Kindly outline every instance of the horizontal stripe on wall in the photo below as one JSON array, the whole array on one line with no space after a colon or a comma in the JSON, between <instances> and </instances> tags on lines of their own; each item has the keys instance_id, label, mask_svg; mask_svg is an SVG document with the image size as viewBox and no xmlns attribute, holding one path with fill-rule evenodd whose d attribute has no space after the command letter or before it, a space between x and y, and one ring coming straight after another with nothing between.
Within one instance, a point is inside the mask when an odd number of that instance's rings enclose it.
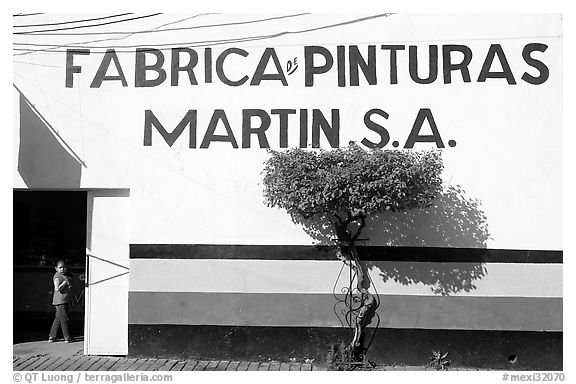
<instances>
[{"instance_id":1,"label":"horizontal stripe on wall","mask_svg":"<svg viewBox=\"0 0 576 384\"><path fill-rule=\"evenodd\" d=\"M334 248L329 246L285 245L219 245L197 244L130 244L130 258L135 259L143 258L190 259L249 259L272 260L336 260ZM378 246L364 246L359 248L361 260L374 261L456 262L529 263L563 263L563 252L556 250L518 250L473 248L418 247Z\"/></svg>"},{"instance_id":2,"label":"horizontal stripe on wall","mask_svg":"<svg viewBox=\"0 0 576 384\"><path fill-rule=\"evenodd\" d=\"M349 285L350 275L349 268L339 261L269 260L240 260L136 259L130 261L130 291L175 292L223 292L246 293L313 293L330 294ZM441 295L490 297L494 296L541 297L562 297L562 264L457 263L403 262L366 262L371 268L369 272L372 282L371 292L377 292L388 295Z\"/></svg>"},{"instance_id":3,"label":"horizontal stripe on wall","mask_svg":"<svg viewBox=\"0 0 576 384\"><path fill-rule=\"evenodd\" d=\"M130 324L128 328L129 347L128 352L130 357L145 357L154 356L179 359L208 359L234 361L259 361L272 360L286 362L295 359L300 363L310 358L316 365L325 363L330 345L341 341L350 342L351 330L342 328L265 327L207 326L179 325L146 325ZM407 329L381 328L374 333L373 329L367 332L368 339L374 336L366 358L378 364L422 366L429 362L432 350L448 351L452 367L481 368L486 369L559 371L563 369L563 337L562 332L482 331Z\"/></svg>"},{"instance_id":4,"label":"horizontal stripe on wall","mask_svg":"<svg viewBox=\"0 0 576 384\"><path fill-rule=\"evenodd\" d=\"M129 315L128 320L130 324L176 324L199 325L266 326L340 327L341 325L336 314L345 308L342 304L335 307L337 301L334 296L327 294L293 294L257 293L251 294L229 293L129 292ZM380 318L380 327L389 328L416 328L439 329L554 331L562 331L562 298L486 297L413 296L393 295L380 295L381 302L377 312ZM376 317L372 325L376 324Z\"/></svg>"}]
</instances>

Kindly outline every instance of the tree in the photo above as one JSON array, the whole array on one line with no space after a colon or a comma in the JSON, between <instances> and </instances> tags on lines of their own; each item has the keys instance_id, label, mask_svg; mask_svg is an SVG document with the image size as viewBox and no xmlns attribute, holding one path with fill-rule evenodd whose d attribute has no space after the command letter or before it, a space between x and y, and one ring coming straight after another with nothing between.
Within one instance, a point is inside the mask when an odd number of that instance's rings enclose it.
<instances>
[{"instance_id":1,"label":"tree","mask_svg":"<svg viewBox=\"0 0 576 384\"><path fill-rule=\"evenodd\" d=\"M355 310L356 316L349 324L354 327L354 337L349 346L351 354L357 358L365 354L364 332L375 313L377 305L376 297L368 291L370 284L366 269L359 257L357 246L367 216L384 211L400 211L408 209L428 207L442 190L441 172L444 168L439 151L365 150L352 142L349 147L326 151L309 151L301 149L291 149L283 152L270 150L270 158L266 161L263 172L264 198L267 206L285 209L296 222L318 217L332 226L338 258L353 269L360 303Z\"/></svg>"}]
</instances>

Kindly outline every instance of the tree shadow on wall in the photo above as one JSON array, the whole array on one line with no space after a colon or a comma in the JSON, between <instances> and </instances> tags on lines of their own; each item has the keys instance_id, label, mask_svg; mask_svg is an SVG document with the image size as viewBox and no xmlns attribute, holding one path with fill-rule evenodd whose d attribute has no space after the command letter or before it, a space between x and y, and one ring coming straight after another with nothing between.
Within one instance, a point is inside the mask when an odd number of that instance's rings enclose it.
<instances>
[{"instance_id":1,"label":"tree shadow on wall","mask_svg":"<svg viewBox=\"0 0 576 384\"><path fill-rule=\"evenodd\" d=\"M458 186L448 186L435 200L432 206L424 209L414 209L401 212L386 212L368 216L360 238L363 244L358 247L358 252L366 270L371 270L372 279L377 274L384 282L392 281L403 285L422 284L428 287L435 294L444 295L473 291L476 287L474 283L485 276L486 270L483 261L487 241L490 237L488 230L487 218L481 208L481 203L478 199L468 198L464 190ZM336 247L325 247L336 243L332 222L336 219L327 215L307 220L292 215L293 222L300 224L322 250L333 253L336 261ZM340 285L349 277L344 272L338 279Z\"/></svg>"}]
</instances>

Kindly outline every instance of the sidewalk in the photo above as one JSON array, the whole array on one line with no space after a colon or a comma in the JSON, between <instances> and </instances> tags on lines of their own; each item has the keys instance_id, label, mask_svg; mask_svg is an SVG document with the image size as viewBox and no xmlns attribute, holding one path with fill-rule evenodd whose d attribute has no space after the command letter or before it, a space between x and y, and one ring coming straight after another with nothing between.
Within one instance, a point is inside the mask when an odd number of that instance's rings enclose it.
<instances>
[{"instance_id":1,"label":"sidewalk","mask_svg":"<svg viewBox=\"0 0 576 384\"><path fill-rule=\"evenodd\" d=\"M84 356L83 351L83 339L78 339L69 344L62 342L49 343L45 341L30 342L13 345L13 371L20 371L326 371L326 366L306 363L269 361L268 362L228 361L188 360L182 360L158 358L133 358L102 356ZM422 366L376 366L375 371L424 371L431 370ZM450 368L449 371L477 371L481 369L467 368Z\"/></svg>"},{"instance_id":2,"label":"sidewalk","mask_svg":"<svg viewBox=\"0 0 576 384\"><path fill-rule=\"evenodd\" d=\"M194 360L181 360L157 358L132 358L101 356L84 356L83 351L83 341L80 339L68 344L61 341L52 343L41 341L15 344L13 348L13 371L20 371L308 371L327 370L323 367L304 363L274 362L218 361Z\"/></svg>"},{"instance_id":3,"label":"sidewalk","mask_svg":"<svg viewBox=\"0 0 576 384\"><path fill-rule=\"evenodd\" d=\"M93 356L54 356L45 355L41 356L30 356L14 357L13 366L14 371L311 371L324 370L310 364L292 363L268 362L210 361L189 360L187 361L167 359L147 358L128 358Z\"/></svg>"}]
</instances>

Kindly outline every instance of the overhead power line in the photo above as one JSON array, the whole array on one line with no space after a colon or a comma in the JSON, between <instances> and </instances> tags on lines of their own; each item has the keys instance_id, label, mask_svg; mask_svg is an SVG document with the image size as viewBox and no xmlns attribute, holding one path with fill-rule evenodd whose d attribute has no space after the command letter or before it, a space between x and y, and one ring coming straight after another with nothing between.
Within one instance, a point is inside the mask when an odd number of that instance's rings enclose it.
<instances>
[{"instance_id":1,"label":"overhead power line","mask_svg":"<svg viewBox=\"0 0 576 384\"><path fill-rule=\"evenodd\" d=\"M156 33L161 32L176 31L197 29L217 27L233 26L240 25L250 24L269 21L302 16L310 13L300 13L298 14L281 16L238 22L213 24L194 26L190 27L168 28L160 30L123 31L93 32L65 33L41 33L45 31L36 32L27 34L30 36L69 36L92 35L114 35L133 34ZM16 34L24 34L22 33L13 33Z\"/></svg>"},{"instance_id":2,"label":"overhead power line","mask_svg":"<svg viewBox=\"0 0 576 384\"><path fill-rule=\"evenodd\" d=\"M71 44L63 46L56 44L44 44L22 43L14 43L14 45L21 46L51 47L64 47L68 50L91 49L112 49L141 48L164 47L170 47L195 46L198 44L203 44L227 42L234 42L248 39L252 39L260 36L253 36L249 37L225 39L184 42L164 43L159 44L157 43L151 44L125 45L103 46L86 46ZM63 50L58 52L64 52Z\"/></svg>"},{"instance_id":3,"label":"overhead power line","mask_svg":"<svg viewBox=\"0 0 576 384\"><path fill-rule=\"evenodd\" d=\"M13 17L19 17L28 16L41 15L45 13L32 13L26 14L21 13L17 14L14 14Z\"/></svg>"},{"instance_id":4,"label":"overhead power line","mask_svg":"<svg viewBox=\"0 0 576 384\"><path fill-rule=\"evenodd\" d=\"M76 29L87 28L106 25L119 23L156 16L162 13L156 13L154 14L146 15L137 17L120 20L106 22L102 23L87 25L78 26L62 28L51 29L38 31L16 32L12 33L15 35L26 35L43 34L43 32L59 31L64 30L69 30ZM130 33L128 32L122 32L125 33Z\"/></svg>"},{"instance_id":5,"label":"overhead power line","mask_svg":"<svg viewBox=\"0 0 576 384\"><path fill-rule=\"evenodd\" d=\"M28 62L13 60L12 62L14 63L30 65L35 66L47 67L56 68L62 68L64 67L58 66L48 65L44 64L40 64L36 63Z\"/></svg>"},{"instance_id":6,"label":"overhead power line","mask_svg":"<svg viewBox=\"0 0 576 384\"><path fill-rule=\"evenodd\" d=\"M165 23L148 30L157 30L161 28L169 25L173 25L179 23L192 19L199 17L212 15L215 13L201 13L182 19ZM85 44L97 42L110 41L115 41L122 40L128 38L133 35L131 33L127 33L122 36L109 38L93 40L80 42L75 44ZM41 51L46 51L46 52L55 50L59 48L65 47L69 44L65 43L63 44L55 45L54 48L49 48ZM13 56L19 56L31 54L35 53L33 50L28 52L22 53Z\"/></svg>"},{"instance_id":7,"label":"overhead power line","mask_svg":"<svg viewBox=\"0 0 576 384\"><path fill-rule=\"evenodd\" d=\"M239 43L276 38L285 35L309 32L312 30L303 30L301 31L288 31L275 34L247 37L243 37L234 39L212 40L184 43L153 44L138 46L132 46L132 48L140 48L143 52L162 51L168 51L174 48L194 48L209 47L228 44ZM459 38L455 39L451 38L413 39L407 40L382 40L358 41L354 44L397 44L443 42L451 42L462 41L466 42L473 41L516 40L536 39L557 39L562 38L562 35L533 35L529 36L497 36L477 38ZM17 56L36 53L65 53L67 50L20 48L13 48L13 51L22 51L25 53L13 54L13 56ZM117 53L134 53L134 50L120 50L110 46L108 49L112 49ZM68 49L72 51L83 49L90 49L95 47L74 47ZM107 52L103 50L101 51L90 51L94 54L103 54ZM317 28L319 29L333 27L331 26ZM334 43L324 43L328 44L337 45ZM123 47L128 49L128 46Z\"/></svg>"},{"instance_id":8,"label":"overhead power line","mask_svg":"<svg viewBox=\"0 0 576 384\"><path fill-rule=\"evenodd\" d=\"M306 33L324 29L328 29L366 21L377 18L390 16L390 13L385 14L375 15L357 19L350 20L338 23L311 28L293 31L284 31L272 34L251 36L228 39L216 40L208 40L185 43L171 43L166 45L173 46L177 44L182 44L178 47L204 47L235 43L262 40L275 38L287 35ZM47 53L66 52L66 50L36 49L13 48L14 51L23 51L27 53L32 52L45 52ZM132 50L116 50L117 53L132 53ZM151 44L153 45L143 46L152 50L151 46L164 46L161 44ZM159 48L159 50L168 50L172 48ZM105 51L101 51L99 52L92 52L95 53L105 53ZM139 46L131 46L135 48ZM13 56L19 56L17 54ZM18 54L23 55L24 53Z\"/></svg>"},{"instance_id":9,"label":"overhead power line","mask_svg":"<svg viewBox=\"0 0 576 384\"><path fill-rule=\"evenodd\" d=\"M108 16L96 18L77 20L55 23L34 24L20 25L15 25L14 28L42 27L47 26L61 25L77 23L92 21L102 20L112 18L129 15L134 13L121 13L123 14L119 14Z\"/></svg>"}]
</instances>

